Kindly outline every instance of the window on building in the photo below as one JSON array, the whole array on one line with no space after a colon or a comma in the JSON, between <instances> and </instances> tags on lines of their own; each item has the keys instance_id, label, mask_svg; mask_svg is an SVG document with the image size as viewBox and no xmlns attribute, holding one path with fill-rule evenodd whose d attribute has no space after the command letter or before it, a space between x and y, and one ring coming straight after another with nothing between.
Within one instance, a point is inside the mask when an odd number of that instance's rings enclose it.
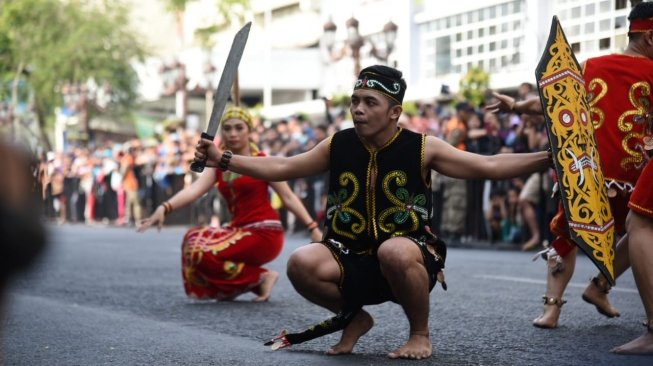
<instances>
[{"instance_id":1,"label":"window on building","mask_svg":"<svg viewBox=\"0 0 653 366\"><path fill-rule=\"evenodd\" d=\"M501 32L503 33L508 32L509 28L509 24L504 22L504 23L501 24Z\"/></svg>"},{"instance_id":2,"label":"window on building","mask_svg":"<svg viewBox=\"0 0 653 366\"><path fill-rule=\"evenodd\" d=\"M485 64L483 60L480 60L478 63L478 68L483 69L485 68Z\"/></svg>"},{"instance_id":3,"label":"window on building","mask_svg":"<svg viewBox=\"0 0 653 366\"><path fill-rule=\"evenodd\" d=\"M452 68L451 59L451 36L444 36L436 38L435 72L436 75L444 75L450 73Z\"/></svg>"},{"instance_id":4,"label":"window on building","mask_svg":"<svg viewBox=\"0 0 653 366\"><path fill-rule=\"evenodd\" d=\"M489 35L493 35L496 34L496 26L490 26L489 29Z\"/></svg>"},{"instance_id":5,"label":"window on building","mask_svg":"<svg viewBox=\"0 0 653 366\"><path fill-rule=\"evenodd\" d=\"M617 10L621 9L625 9L627 5L628 0L616 0L615 3L615 9Z\"/></svg>"},{"instance_id":6,"label":"window on building","mask_svg":"<svg viewBox=\"0 0 653 366\"><path fill-rule=\"evenodd\" d=\"M596 40L587 40L582 43L582 49L586 52L591 52L596 51Z\"/></svg>"},{"instance_id":7,"label":"window on building","mask_svg":"<svg viewBox=\"0 0 653 366\"><path fill-rule=\"evenodd\" d=\"M496 59L490 59L489 62L489 71L492 72L496 71Z\"/></svg>"},{"instance_id":8,"label":"window on building","mask_svg":"<svg viewBox=\"0 0 653 366\"><path fill-rule=\"evenodd\" d=\"M478 46L478 52L479 54L484 52L484 45L482 44Z\"/></svg>"},{"instance_id":9,"label":"window on building","mask_svg":"<svg viewBox=\"0 0 653 366\"><path fill-rule=\"evenodd\" d=\"M518 38L513 38L512 44L514 48L519 48L521 43L521 37L516 37Z\"/></svg>"},{"instance_id":10,"label":"window on building","mask_svg":"<svg viewBox=\"0 0 653 366\"><path fill-rule=\"evenodd\" d=\"M573 7L571 10L571 15L572 19L576 19L580 17L581 15L581 7L579 6L577 7Z\"/></svg>"},{"instance_id":11,"label":"window on building","mask_svg":"<svg viewBox=\"0 0 653 366\"><path fill-rule=\"evenodd\" d=\"M468 32L467 30L467 39L469 40L474 39L474 32L473 30L469 30Z\"/></svg>"},{"instance_id":12,"label":"window on building","mask_svg":"<svg viewBox=\"0 0 653 366\"><path fill-rule=\"evenodd\" d=\"M479 11L478 9L479 21L484 21L485 19L485 9L480 9Z\"/></svg>"},{"instance_id":13,"label":"window on building","mask_svg":"<svg viewBox=\"0 0 653 366\"><path fill-rule=\"evenodd\" d=\"M608 0L604 0L606 1L601 1L600 6L599 4L600 12L604 13L609 11L610 9L610 1Z\"/></svg>"},{"instance_id":14,"label":"window on building","mask_svg":"<svg viewBox=\"0 0 653 366\"><path fill-rule=\"evenodd\" d=\"M568 13L569 13L568 9L564 9L559 12L559 18L562 22L563 21L568 19Z\"/></svg>"},{"instance_id":15,"label":"window on building","mask_svg":"<svg viewBox=\"0 0 653 366\"><path fill-rule=\"evenodd\" d=\"M599 24L599 31L605 31L610 30L610 19L603 19L605 20L601 20Z\"/></svg>"},{"instance_id":16,"label":"window on building","mask_svg":"<svg viewBox=\"0 0 653 366\"><path fill-rule=\"evenodd\" d=\"M467 65L467 71L468 71L472 69L473 69L473 64L472 62L468 62Z\"/></svg>"},{"instance_id":17,"label":"window on building","mask_svg":"<svg viewBox=\"0 0 653 366\"><path fill-rule=\"evenodd\" d=\"M624 51L626 49L628 42L627 34L621 34L615 36L615 48L620 51Z\"/></svg>"},{"instance_id":18,"label":"window on building","mask_svg":"<svg viewBox=\"0 0 653 366\"><path fill-rule=\"evenodd\" d=\"M569 36L576 36L580 34L580 25L575 25L571 27L570 26L568 33Z\"/></svg>"},{"instance_id":19,"label":"window on building","mask_svg":"<svg viewBox=\"0 0 653 366\"><path fill-rule=\"evenodd\" d=\"M484 30L486 29L482 28L479 28L478 30L478 34L479 38L484 36Z\"/></svg>"},{"instance_id":20,"label":"window on building","mask_svg":"<svg viewBox=\"0 0 653 366\"><path fill-rule=\"evenodd\" d=\"M462 16L463 15L459 14L455 16L455 24L456 26L460 26L462 23Z\"/></svg>"},{"instance_id":21,"label":"window on building","mask_svg":"<svg viewBox=\"0 0 653 366\"><path fill-rule=\"evenodd\" d=\"M513 30L520 30L521 26L521 22L518 20L519 21L514 21L513 26Z\"/></svg>"},{"instance_id":22,"label":"window on building","mask_svg":"<svg viewBox=\"0 0 653 366\"><path fill-rule=\"evenodd\" d=\"M501 41L500 48L503 49L507 49L508 47L508 40L505 39Z\"/></svg>"},{"instance_id":23,"label":"window on building","mask_svg":"<svg viewBox=\"0 0 653 366\"><path fill-rule=\"evenodd\" d=\"M467 20L467 24L473 23L473 14L472 12L468 12L466 15Z\"/></svg>"},{"instance_id":24,"label":"window on building","mask_svg":"<svg viewBox=\"0 0 653 366\"><path fill-rule=\"evenodd\" d=\"M462 41L462 33L456 33L455 38L456 41L458 42Z\"/></svg>"},{"instance_id":25,"label":"window on building","mask_svg":"<svg viewBox=\"0 0 653 366\"><path fill-rule=\"evenodd\" d=\"M594 15L595 13L595 4L591 3L593 4L587 4L585 7L585 15L587 16Z\"/></svg>"},{"instance_id":26,"label":"window on building","mask_svg":"<svg viewBox=\"0 0 653 366\"><path fill-rule=\"evenodd\" d=\"M472 55L473 53L473 48L472 46L468 46L467 49L467 55Z\"/></svg>"},{"instance_id":27,"label":"window on building","mask_svg":"<svg viewBox=\"0 0 653 366\"><path fill-rule=\"evenodd\" d=\"M509 4L507 3L505 3L500 6L500 14L503 16L505 16L509 14Z\"/></svg>"},{"instance_id":28,"label":"window on building","mask_svg":"<svg viewBox=\"0 0 653 366\"><path fill-rule=\"evenodd\" d=\"M520 54L521 53L517 52L513 54L512 59L512 63L515 64L519 64L520 62Z\"/></svg>"},{"instance_id":29,"label":"window on building","mask_svg":"<svg viewBox=\"0 0 653 366\"><path fill-rule=\"evenodd\" d=\"M489 17L490 19L494 19L496 16L496 12L497 8L494 6L489 8Z\"/></svg>"},{"instance_id":30,"label":"window on building","mask_svg":"<svg viewBox=\"0 0 653 366\"><path fill-rule=\"evenodd\" d=\"M447 29L451 28L451 17L448 17L446 18L445 29Z\"/></svg>"},{"instance_id":31,"label":"window on building","mask_svg":"<svg viewBox=\"0 0 653 366\"><path fill-rule=\"evenodd\" d=\"M508 61L508 56L505 55L501 57L501 67L505 67L508 66L509 62Z\"/></svg>"},{"instance_id":32,"label":"window on building","mask_svg":"<svg viewBox=\"0 0 653 366\"><path fill-rule=\"evenodd\" d=\"M601 50L605 50L610 48L610 38L603 38L599 40L599 49Z\"/></svg>"},{"instance_id":33,"label":"window on building","mask_svg":"<svg viewBox=\"0 0 653 366\"><path fill-rule=\"evenodd\" d=\"M620 16L615 19L615 29L624 28L628 27L627 26L627 20L626 16Z\"/></svg>"},{"instance_id":34,"label":"window on building","mask_svg":"<svg viewBox=\"0 0 653 366\"><path fill-rule=\"evenodd\" d=\"M489 45L489 51L491 51L491 52L496 50L496 42L490 42Z\"/></svg>"},{"instance_id":35,"label":"window on building","mask_svg":"<svg viewBox=\"0 0 653 366\"><path fill-rule=\"evenodd\" d=\"M577 53L579 53L581 49L581 46L579 42L576 42L571 44L572 50L572 52Z\"/></svg>"},{"instance_id":36,"label":"window on building","mask_svg":"<svg viewBox=\"0 0 653 366\"><path fill-rule=\"evenodd\" d=\"M594 22L590 22L592 23L586 23L585 26L585 33L590 34L594 32L595 26Z\"/></svg>"},{"instance_id":37,"label":"window on building","mask_svg":"<svg viewBox=\"0 0 653 366\"><path fill-rule=\"evenodd\" d=\"M456 57L458 58L462 57L462 49L456 49Z\"/></svg>"},{"instance_id":38,"label":"window on building","mask_svg":"<svg viewBox=\"0 0 653 366\"><path fill-rule=\"evenodd\" d=\"M462 72L462 68L461 65L456 65L454 69L456 73L460 73Z\"/></svg>"},{"instance_id":39,"label":"window on building","mask_svg":"<svg viewBox=\"0 0 653 366\"><path fill-rule=\"evenodd\" d=\"M522 0L516 0L513 5L513 13L520 13L521 11Z\"/></svg>"}]
</instances>

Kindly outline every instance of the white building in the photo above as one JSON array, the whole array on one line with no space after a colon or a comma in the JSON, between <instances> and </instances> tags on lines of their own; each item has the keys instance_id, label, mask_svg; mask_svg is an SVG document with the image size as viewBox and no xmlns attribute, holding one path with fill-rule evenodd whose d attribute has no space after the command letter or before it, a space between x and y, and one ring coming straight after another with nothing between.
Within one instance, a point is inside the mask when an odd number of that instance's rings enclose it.
<instances>
[{"instance_id":1,"label":"white building","mask_svg":"<svg viewBox=\"0 0 653 366\"><path fill-rule=\"evenodd\" d=\"M359 32L365 41L360 51L361 67L386 62L399 68L408 82L406 100L428 100L437 97L444 83L455 93L460 79L471 67L481 67L491 74L491 88L501 90L513 89L523 82L535 82L534 70L543 51L553 14L558 16L579 61L602 54L622 51L627 43L627 16L630 10L630 2L626 0L553 0L549 1L527 0L459 0L454 2L421 0L252 0L244 19L254 21L241 63L239 77L242 99L249 105L261 103L266 117L281 118L297 112L321 114L325 105L319 98L350 93L354 78L354 60L346 46L347 34L346 20L354 16L359 22ZM143 83L142 95L158 108L174 112L179 101L161 95L163 81L158 70L167 59L177 59L186 65L190 89L216 82L235 32L242 24L234 24L214 35L215 46L207 53L194 35L196 29L219 22L214 0L201 0L189 3L183 18L183 38L175 37L175 17L148 0L136 2L140 28L155 47L157 55L139 68ZM372 43L382 53L386 52L383 39L383 27L389 20L397 25L395 46L387 60L380 60L371 55ZM206 101L196 94L189 102L189 112L202 122L206 119ZM330 54L323 46L324 24L331 20L337 27L334 46ZM206 75L202 69L209 60L218 69L216 75ZM151 22L144 7L155 7L157 11Z\"/></svg>"},{"instance_id":2,"label":"white building","mask_svg":"<svg viewBox=\"0 0 653 366\"><path fill-rule=\"evenodd\" d=\"M550 28L553 15L557 15L579 62L589 57L623 51L627 43L627 16L630 11L630 2L626 0L555 0L549 1L527 0L489 0L481 2L469 0L460 0L453 3L425 1L423 10L415 13L414 20L419 30L418 41L420 46L418 69L412 71L419 76L414 97L425 98L432 97L442 83L449 85L453 91L458 90L458 81L470 68L479 67L491 73L491 87L495 89L511 89L523 82L535 83L534 70L543 52Z\"/></svg>"}]
</instances>

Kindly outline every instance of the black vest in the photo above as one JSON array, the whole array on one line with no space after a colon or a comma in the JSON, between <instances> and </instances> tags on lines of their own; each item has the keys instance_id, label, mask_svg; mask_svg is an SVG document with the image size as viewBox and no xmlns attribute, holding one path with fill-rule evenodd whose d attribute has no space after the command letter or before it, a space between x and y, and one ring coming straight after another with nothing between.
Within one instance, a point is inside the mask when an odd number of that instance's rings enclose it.
<instances>
[{"instance_id":1,"label":"black vest","mask_svg":"<svg viewBox=\"0 0 653 366\"><path fill-rule=\"evenodd\" d=\"M430 181L424 181L421 174L424 163L425 135L412 132L400 128L390 141L380 149L373 150L363 144L353 128L337 132L330 141L330 172L326 219L326 239L333 239L343 244L348 248L357 252L377 249L379 245L389 238L397 236L406 236L422 241L426 239L425 225L429 225L432 212ZM375 171L377 176L372 183Z\"/></svg>"}]
</instances>

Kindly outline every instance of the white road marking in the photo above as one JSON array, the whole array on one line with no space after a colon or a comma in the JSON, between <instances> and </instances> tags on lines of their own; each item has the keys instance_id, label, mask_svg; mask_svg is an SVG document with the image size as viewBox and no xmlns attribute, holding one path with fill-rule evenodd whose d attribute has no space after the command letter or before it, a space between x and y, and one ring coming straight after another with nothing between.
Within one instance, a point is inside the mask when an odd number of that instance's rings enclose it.
<instances>
[{"instance_id":1,"label":"white road marking","mask_svg":"<svg viewBox=\"0 0 653 366\"><path fill-rule=\"evenodd\" d=\"M525 283L546 285L546 281L528 278L518 277L505 276L485 275L476 275L473 277L483 279L504 281ZM634 293L638 293L638 289L628 288L612 287L611 291L619 292ZM586 284L572 283L570 282L567 287L584 288L588 285Z\"/></svg>"}]
</instances>

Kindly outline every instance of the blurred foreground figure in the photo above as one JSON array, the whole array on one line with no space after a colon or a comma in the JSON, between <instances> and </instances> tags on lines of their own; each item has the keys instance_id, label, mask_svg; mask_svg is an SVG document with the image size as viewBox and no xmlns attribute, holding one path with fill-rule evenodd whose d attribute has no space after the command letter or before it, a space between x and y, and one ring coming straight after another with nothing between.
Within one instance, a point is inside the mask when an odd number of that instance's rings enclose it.
<instances>
[{"instance_id":1,"label":"blurred foreground figure","mask_svg":"<svg viewBox=\"0 0 653 366\"><path fill-rule=\"evenodd\" d=\"M6 289L12 276L30 265L45 246L45 230L39 214L38 205L40 197L37 181L38 163L24 152L8 145L5 141L0 141L0 298L0 313L2 313Z\"/></svg>"}]
</instances>

